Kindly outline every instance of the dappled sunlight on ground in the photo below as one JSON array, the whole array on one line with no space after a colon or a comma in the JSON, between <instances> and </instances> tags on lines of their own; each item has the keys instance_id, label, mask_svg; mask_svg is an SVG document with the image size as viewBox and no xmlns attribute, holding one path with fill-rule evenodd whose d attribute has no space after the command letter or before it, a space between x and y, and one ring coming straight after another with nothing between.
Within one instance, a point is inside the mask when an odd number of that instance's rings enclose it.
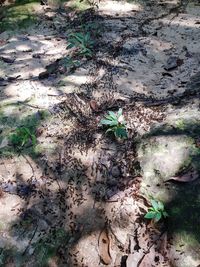
<instances>
[{"instance_id":1,"label":"dappled sunlight on ground","mask_svg":"<svg viewBox=\"0 0 200 267\"><path fill-rule=\"evenodd\" d=\"M114 1L108 0L110 1L100 1L99 6L100 12L101 12L106 15L114 15L114 16L118 14L122 15L127 16L128 13L126 12L135 12L140 11L142 10L142 6L139 4L123 2L118 1Z\"/></svg>"},{"instance_id":2,"label":"dappled sunlight on ground","mask_svg":"<svg viewBox=\"0 0 200 267\"><path fill-rule=\"evenodd\" d=\"M200 35L198 15L191 3L182 9L177 1L163 1L149 5L142 2L132 3L117 1L100 1L99 8L91 8L84 12L80 11L87 3L69 2L59 6L57 12L55 6L42 7L38 2L39 9L36 17L41 21L28 29L11 33L6 31L0 35L1 46L0 51L0 197L0 263L24 266L58 266L101 267L108 260L107 265L121 267L124 259L128 259L138 267L149 263L160 266L195 267L199 264L200 235L198 229L199 205L199 140L200 136L199 83L199 73L198 40ZM108 110L116 111L121 107L127 124L128 139L122 140L106 133L106 129L100 126L100 121L106 114ZM155 224L143 218L150 205L151 197L163 201L170 217ZM90 33L92 39L91 56L83 55L77 47L67 48L70 41L68 35L73 32ZM24 141L15 140L19 129L25 130L29 139ZM101 244L100 238L102 233L109 244ZM80 3L79 10L73 10ZM86 41L81 40L82 47Z\"/></svg>"}]
</instances>

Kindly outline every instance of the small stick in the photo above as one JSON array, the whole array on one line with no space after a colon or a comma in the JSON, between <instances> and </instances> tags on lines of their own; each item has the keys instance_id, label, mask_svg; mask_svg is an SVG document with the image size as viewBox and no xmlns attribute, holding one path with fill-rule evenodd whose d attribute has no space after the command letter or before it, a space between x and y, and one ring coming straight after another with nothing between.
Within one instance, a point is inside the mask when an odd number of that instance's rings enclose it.
<instances>
[{"instance_id":1,"label":"small stick","mask_svg":"<svg viewBox=\"0 0 200 267\"><path fill-rule=\"evenodd\" d=\"M38 228L38 224L37 224L33 233L33 235L32 235L30 240L29 241L27 246L22 254L22 255L26 255L25 254L30 246L33 239L36 233Z\"/></svg>"}]
</instances>

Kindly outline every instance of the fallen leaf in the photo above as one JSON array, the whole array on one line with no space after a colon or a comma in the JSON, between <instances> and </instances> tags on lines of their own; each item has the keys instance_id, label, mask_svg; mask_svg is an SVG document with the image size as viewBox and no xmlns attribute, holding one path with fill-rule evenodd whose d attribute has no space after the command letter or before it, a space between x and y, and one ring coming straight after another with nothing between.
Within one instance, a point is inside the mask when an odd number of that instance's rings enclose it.
<instances>
[{"instance_id":1,"label":"fallen leaf","mask_svg":"<svg viewBox=\"0 0 200 267\"><path fill-rule=\"evenodd\" d=\"M150 267L155 266L155 259L156 253L154 247L152 247L147 254L142 257L137 266L140 267Z\"/></svg>"},{"instance_id":2,"label":"fallen leaf","mask_svg":"<svg viewBox=\"0 0 200 267\"><path fill-rule=\"evenodd\" d=\"M199 176L198 172L194 170L190 171L182 175L178 176L170 177L171 178L167 181L173 180L181 182L191 182L197 179Z\"/></svg>"},{"instance_id":3,"label":"fallen leaf","mask_svg":"<svg viewBox=\"0 0 200 267\"><path fill-rule=\"evenodd\" d=\"M144 253L141 249L140 252L134 252L134 254L129 254L126 261L126 267L136 267L138 264Z\"/></svg>"},{"instance_id":4,"label":"fallen leaf","mask_svg":"<svg viewBox=\"0 0 200 267\"><path fill-rule=\"evenodd\" d=\"M105 265L107 265L111 264L112 260L111 256L110 255L110 240L108 235L107 230L104 229L100 234L98 242L99 252L100 257L102 261Z\"/></svg>"},{"instance_id":5,"label":"fallen leaf","mask_svg":"<svg viewBox=\"0 0 200 267\"><path fill-rule=\"evenodd\" d=\"M98 112L99 110L99 106L95 100L91 100L90 102L90 106L93 111Z\"/></svg>"},{"instance_id":6,"label":"fallen leaf","mask_svg":"<svg viewBox=\"0 0 200 267\"><path fill-rule=\"evenodd\" d=\"M0 45L5 45L6 44L6 40L0 39Z\"/></svg>"}]
</instances>

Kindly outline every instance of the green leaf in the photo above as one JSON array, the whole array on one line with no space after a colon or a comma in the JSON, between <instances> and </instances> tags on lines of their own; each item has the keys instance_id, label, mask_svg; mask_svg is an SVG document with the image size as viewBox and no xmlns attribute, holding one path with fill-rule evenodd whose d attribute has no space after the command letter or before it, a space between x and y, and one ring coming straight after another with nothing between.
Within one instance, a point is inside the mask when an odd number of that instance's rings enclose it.
<instances>
[{"instance_id":1,"label":"green leaf","mask_svg":"<svg viewBox=\"0 0 200 267\"><path fill-rule=\"evenodd\" d=\"M157 212L155 218L156 223L157 222L162 218L162 214L159 212Z\"/></svg>"},{"instance_id":2,"label":"green leaf","mask_svg":"<svg viewBox=\"0 0 200 267\"><path fill-rule=\"evenodd\" d=\"M70 42L70 43L71 44L67 45L67 49L70 49L74 47L75 45Z\"/></svg>"},{"instance_id":3,"label":"green leaf","mask_svg":"<svg viewBox=\"0 0 200 267\"><path fill-rule=\"evenodd\" d=\"M100 122L101 125L116 126L118 123L116 121L112 121L107 119L102 119Z\"/></svg>"},{"instance_id":4,"label":"green leaf","mask_svg":"<svg viewBox=\"0 0 200 267\"><path fill-rule=\"evenodd\" d=\"M24 146L29 143L30 139L32 141L32 145L35 145L36 143L36 136L32 133L30 129L25 127L20 127L15 130L15 132L9 138L13 146L15 146L19 148Z\"/></svg>"},{"instance_id":5,"label":"green leaf","mask_svg":"<svg viewBox=\"0 0 200 267\"><path fill-rule=\"evenodd\" d=\"M112 120L110 124L110 126L118 126L118 122L113 120Z\"/></svg>"},{"instance_id":6,"label":"green leaf","mask_svg":"<svg viewBox=\"0 0 200 267\"><path fill-rule=\"evenodd\" d=\"M116 119L112 119L114 118L109 115L105 115L105 118L112 121L118 121Z\"/></svg>"},{"instance_id":7,"label":"green leaf","mask_svg":"<svg viewBox=\"0 0 200 267\"><path fill-rule=\"evenodd\" d=\"M152 207L148 209L151 211L155 211L156 210Z\"/></svg>"},{"instance_id":8,"label":"green leaf","mask_svg":"<svg viewBox=\"0 0 200 267\"><path fill-rule=\"evenodd\" d=\"M114 128L110 128L106 130L106 133L110 132L114 132Z\"/></svg>"},{"instance_id":9,"label":"green leaf","mask_svg":"<svg viewBox=\"0 0 200 267\"><path fill-rule=\"evenodd\" d=\"M116 114L112 111L108 111L109 115L115 120L117 120L117 118Z\"/></svg>"},{"instance_id":10,"label":"green leaf","mask_svg":"<svg viewBox=\"0 0 200 267\"><path fill-rule=\"evenodd\" d=\"M164 209L164 204L160 201L156 202L158 203L158 210L163 211Z\"/></svg>"},{"instance_id":11,"label":"green leaf","mask_svg":"<svg viewBox=\"0 0 200 267\"><path fill-rule=\"evenodd\" d=\"M147 212L145 216L144 217L144 218L149 219L154 219L156 216L156 212L150 211L151 212Z\"/></svg>"},{"instance_id":12,"label":"green leaf","mask_svg":"<svg viewBox=\"0 0 200 267\"><path fill-rule=\"evenodd\" d=\"M84 40L82 36L80 36L76 35L75 37L77 41L81 44L84 44Z\"/></svg>"},{"instance_id":13,"label":"green leaf","mask_svg":"<svg viewBox=\"0 0 200 267\"><path fill-rule=\"evenodd\" d=\"M107 119L101 119L100 124L105 125L110 125L111 121Z\"/></svg>"},{"instance_id":14,"label":"green leaf","mask_svg":"<svg viewBox=\"0 0 200 267\"><path fill-rule=\"evenodd\" d=\"M152 205L155 210L158 210L158 206L159 208L158 203L156 200L152 199L151 202Z\"/></svg>"},{"instance_id":15,"label":"green leaf","mask_svg":"<svg viewBox=\"0 0 200 267\"><path fill-rule=\"evenodd\" d=\"M37 140L35 135L31 134L33 135L31 135L32 145L36 145Z\"/></svg>"},{"instance_id":16,"label":"green leaf","mask_svg":"<svg viewBox=\"0 0 200 267\"><path fill-rule=\"evenodd\" d=\"M123 138L127 138L128 136L127 135L126 128L122 127L117 127L115 131L115 133L116 137Z\"/></svg>"},{"instance_id":17,"label":"green leaf","mask_svg":"<svg viewBox=\"0 0 200 267\"><path fill-rule=\"evenodd\" d=\"M122 108L121 107L118 111L118 116L121 116L123 112Z\"/></svg>"},{"instance_id":18,"label":"green leaf","mask_svg":"<svg viewBox=\"0 0 200 267\"><path fill-rule=\"evenodd\" d=\"M169 216L167 212L165 211L163 211L162 214L164 218L168 217Z\"/></svg>"}]
</instances>

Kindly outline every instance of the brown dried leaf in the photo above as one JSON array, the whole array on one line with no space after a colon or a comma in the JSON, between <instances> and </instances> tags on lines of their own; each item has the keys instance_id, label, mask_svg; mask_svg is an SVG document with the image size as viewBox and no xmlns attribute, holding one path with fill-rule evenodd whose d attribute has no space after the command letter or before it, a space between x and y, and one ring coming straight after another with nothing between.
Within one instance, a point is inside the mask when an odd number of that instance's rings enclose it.
<instances>
[{"instance_id":1,"label":"brown dried leaf","mask_svg":"<svg viewBox=\"0 0 200 267\"><path fill-rule=\"evenodd\" d=\"M155 266L155 261L154 261L156 254L154 248L152 247L149 252L150 253L148 253L143 257L141 262L139 263L139 267L150 267Z\"/></svg>"},{"instance_id":2,"label":"brown dried leaf","mask_svg":"<svg viewBox=\"0 0 200 267\"><path fill-rule=\"evenodd\" d=\"M90 106L93 111L98 112L99 110L99 106L95 100L91 100L90 102Z\"/></svg>"},{"instance_id":3,"label":"brown dried leaf","mask_svg":"<svg viewBox=\"0 0 200 267\"><path fill-rule=\"evenodd\" d=\"M6 40L2 39L0 39L0 45L5 45L6 44ZM0 2L1 2L1 1L0 0Z\"/></svg>"},{"instance_id":4,"label":"brown dried leaf","mask_svg":"<svg viewBox=\"0 0 200 267\"><path fill-rule=\"evenodd\" d=\"M199 177L198 172L194 170L192 170L182 175L178 176L170 177L169 181L170 180L173 180L181 182L191 182L195 180Z\"/></svg>"},{"instance_id":5,"label":"brown dried leaf","mask_svg":"<svg viewBox=\"0 0 200 267\"><path fill-rule=\"evenodd\" d=\"M139 262L143 255L143 251L141 250L138 252L134 252L134 254L129 254L127 259L126 262L126 267L133 267L137 266Z\"/></svg>"},{"instance_id":6,"label":"brown dried leaf","mask_svg":"<svg viewBox=\"0 0 200 267\"><path fill-rule=\"evenodd\" d=\"M104 229L100 234L98 244L99 250L99 254L102 261L105 265L107 265L111 264L112 260L111 256L110 255L110 240L108 235L107 230Z\"/></svg>"}]
</instances>

